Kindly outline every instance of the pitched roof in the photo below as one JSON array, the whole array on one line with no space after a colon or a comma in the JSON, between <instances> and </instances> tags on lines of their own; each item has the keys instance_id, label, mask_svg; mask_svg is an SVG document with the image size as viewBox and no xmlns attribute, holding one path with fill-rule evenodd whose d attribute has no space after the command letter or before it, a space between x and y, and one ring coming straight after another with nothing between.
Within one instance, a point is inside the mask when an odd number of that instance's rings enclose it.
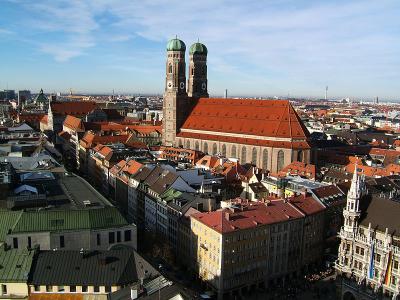
<instances>
[{"instance_id":1,"label":"pitched roof","mask_svg":"<svg viewBox=\"0 0 400 300\"><path fill-rule=\"evenodd\" d=\"M361 210L362 212L360 220L360 224L366 227L368 227L371 222L371 227L385 233L386 228L388 228L390 234L395 233L395 237L400 235L400 224L398 220L400 213L400 202L393 200L382 198L376 195L371 196L373 197L365 197L361 199L360 204Z\"/></svg>"},{"instance_id":2,"label":"pitched roof","mask_svg":"<svg viewBox=\"0 0 400 300\"><path fill-rule=\"evenodd\" d=\"M34 251L24 250L18 250L12 249L5 250L3 245L0 249L0 282L4 283L7 282L28 282L28 275L31 269L32 262L34 254Z\"/></svg>"},{"instance_id":3,"label":"pitched roof","mask_svg":"<svg viewBox=\"0 0 400 300\"><path fill-rule=\"evenodd\" d=\"M309 133L292 106L287 100L261 100L239 99L231 99L201 98L196 105L182 127L182 133L189 134L197 133L192 130L206 131L215 136L217 140L222 140L223 136L214 133L220 133L241 134L251 136L255 136L254 139L261 139L257 137L286 138L305 141L309 138ZM251 144L252 137L247 143Z\"/></svg>"},{"instance_id":4,"label":"pitched roof","mask_svg":"<svg viewBox=\"0 0 400 300\"><path fill-rule=\"evenodd\" d=\"M85 148L90 148L98 144L106 144L120 142L125 142L129 136L125 135L102 135L96 134L90 131L87 131L80 141L80 145Z\"/></svg>"},{"instance_id":5,"label":"pitched roof","mask_svg":"<svg viewBox=\"0 0 400 300\"><path fill-rule=\"evenodd\" d=\"M43 251L38 254L32 274L31 284L38 285L97 285L106 286L123 285L137 282L138 278L136 269L134 252L127 249L120 250L98 251L91 251L80 253L80 251Z\"/></svg>"},{"instance_id":6,"label":"pitched roof","mask_svg":"<svg viewBox=\"0 0 400 300\"><path fill-rule=\"evenodd\" d=\"M52 101L50 105L53 114L66 115L79 116L83 116L94 110L97 106L96 102L88 101L70 101L60 102Z\"/></svg>"},{"instance_id":7,"label":"pitched roof","mask_svg":"<svg viewBox=\"0 0 400 300\"><path fill-rule=\"evenodd\" d=\"M80 130L84 130L84 128L83 123L81 119L73 116L71 115L67 115L64 121L63 125L75 131L79 129Z\"/></svg>"},{"instance_id":8,"label":"pitched roof","mask_svg":"<svg viewBox=\"0 0 400 300\"><path fill-rule=\"evenodd\" d=\"M259 225L277 223L286 221L290 219L300 218L304 215L291 205L283 200L276 200L271 202L267 205L260 202L250 202L242 201L239 208L228 208L210 212L194 214L191 217L201 222L219 233L228 233L237 230L247 229L255 227Z\"/></svg>"},{"instance_id":9,"label":"pitched roof","mask_svg":"<svg viewBox=\"0 0 400 300\"><path fill-rule=\"evenodd\" d=\"M0 220L5 223L1 228L3 237L7 234L9 229L11 233L36 232L48 231L53 232L72 230L90 229L114 227L120 227L128 225L127 221L123 217L115 207L103 207L105 208L78 210L59 210L37 211L20 211L17 213L4 210L0 211Z\"/></svg>"},{"instance_id":10,"label":"pitched roof","mask_svg":"<svg viewBox=\"0 0 400 300\"><path fill-rule=\"evenodd\" d=\"M315 214L324 210L325 210L325 207L320 202L316 200L310 195L300 195L292 197L289 200L290 204L294 205L297 208L304 213L304 214L309 215Z\"/></svg>"},{"instance_id":11,"label":"pitched roof","mask_svg":"<svg viewBox=\"0 0 400 300\"><path fill-rule=\"evenodd\" d=\"M282 169L279 173L280 176L292 175L296 175L312 179L315 179L316 175L316 166L311 164L307 164L303 162L294 161Z\"/></svg>"}]
</instances>

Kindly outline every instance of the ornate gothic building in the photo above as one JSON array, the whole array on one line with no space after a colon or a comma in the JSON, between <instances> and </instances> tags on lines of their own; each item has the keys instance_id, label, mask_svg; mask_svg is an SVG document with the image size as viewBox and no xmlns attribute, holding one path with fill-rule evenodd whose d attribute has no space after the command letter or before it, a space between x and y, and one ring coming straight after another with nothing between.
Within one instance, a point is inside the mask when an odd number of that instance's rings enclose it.
<instances>
[{"instance_id":1,"label":"ornate gothic building","mask_svg":"<svg viewBox=\"0 0 400 300\"><path fill-rule=\"evenodd\" d=\"M208 92L207 69L207 50L206 46L198 42L191 46L189 52L189 77L186 82L185 43L176 38L169 41L167 45L167 55L165 89L163 109L163 144L169 146L180 146L205 152L211 154L216 154L239 159L241 163L252 163L262 168L274 172L278 171L293 161L310 162L310 154L309 133L288 100L264 100L242 99L209 98Z\"/></svg>"},{"instance_id":2,"label":"ornate gothic building","mask_svg":"<svg viewBox=\"0 0 400 300\"><path fill-rule=\"evenodd\" d=\"M357 164L356 166L350 189L348 193L346 206L343 212L344 218L344 225L341 229L339 235L341 239L336 266L339 275L338 280L341 293L341 299L347 300L366 299L399 299L400 283L400 239L398 218L400 214L400 204L397 195L392 194L387 197L383 194L375 195L367 191L365 186L364 177L357 174Z\"/></svg>"}]
</instances>

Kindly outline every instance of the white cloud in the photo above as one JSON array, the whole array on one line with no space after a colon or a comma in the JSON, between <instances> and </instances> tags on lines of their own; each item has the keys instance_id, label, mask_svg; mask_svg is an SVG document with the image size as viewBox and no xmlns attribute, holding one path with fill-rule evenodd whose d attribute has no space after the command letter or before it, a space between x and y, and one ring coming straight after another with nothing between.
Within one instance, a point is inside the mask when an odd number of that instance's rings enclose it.
<instances>
[{"instance_id":1,"label":"white cloud","mask_svg":"<svg viewBox=\"0 0 400 300\"><path fill-rule=\"evenodd\" d=\"M382 73L386 73L392 77L399 75L400 63L398 56L400 49L399 29L400 25L399 15L400 7L398 0L314 1L287 0L283 1L273 1L205 0L201 1L161 0L112 0L63 0L57 1L47 0L23 1L19 3L32 12L30 23L33 29L43 32L64 34L65 40L39 46L42 51L51 55L58 61L65 61L86 53L100 42L125 42L139 36L151 41L165 42L176 34L189 45L199 38L209 47L210 71L225 77L237 76L250 81L258 77L260 82L273 82L278 85L285 82L295 88L295 92L306 92L298 87L313 88L327 83L344 84L353 80L361 89L364 82L370 89L376 81L383 81Z\"/></svg>"}]
</instances>

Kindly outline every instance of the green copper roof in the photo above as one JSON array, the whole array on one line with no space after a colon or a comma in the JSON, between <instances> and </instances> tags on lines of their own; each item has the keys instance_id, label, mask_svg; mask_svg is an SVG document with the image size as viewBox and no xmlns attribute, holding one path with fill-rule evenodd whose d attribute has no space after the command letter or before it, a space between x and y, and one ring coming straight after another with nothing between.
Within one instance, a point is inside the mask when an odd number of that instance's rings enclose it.
<instances>
[{"instance_id":1,"label":"green copper roof","mask_svg":"<svg viewBox=\"0 0 400 300\"><path fill-rule=\"evenodd\" d=\"M0 282L4 283L13 282L27 282L29 274L31 269L34 251L26 250L15 250L13 249L5 250L3 245L0 250Z\"/></svg>"},{"instance_id":2,"label":"green copper roof","mask_svg":"<svg viewBox=\"0 0 400 300\"><path fill-rule=\"evenodd\" d=\"M42 88L40 92L37 96L35 100L35 103L48 102L48 100L46 96L45 96Z\"/></svg>"},{"instance_id":3,"label":"green copper roof","mask_svg":"<svg viewBox=\"0 0 400 300\"><path fill-rule=\"evenodd\" d=\"M199 42L196 42L190 47L189 54L202 54L207 55L208 51L206 46L203 44Z\"/></svg>"},{"instance_id":4,"label":"green copper roof","mask_svg":"<svg viewBox=\"0 0 400 300\"><path fill-rule=\"evenodd\" d=\"M9 229L11 234L27 232L40 232L47 231L51 232L75 230L96 229L105 228L120 227L128 225L128 223L115 207L104 207L106 208L79 210L59 210L37 211L21 211L17 213L11 211L1 210L0 213L0 229L0 241L4 241Z\"/></svg>"},{"instance_id":5,"label":"green copper roof","mask_svg":"<svg viewBox=\"0 0 400 300\"><path fill-rule=\"evenodd\" d=\"M179 191L172 188L171 188L166 191L160 196L163 200L167 202L171 201L176 198L180 197L182 194L183 193Z\"/></svg>"},{"instance_id":6,"label":"green copper roof","mask_svg":"<svg viewBox=\"0 0 400 300\"><path fill-rule=\"evenodd\" d=\"M185 43L177 38L174 38L169 41L167 45L167 51L184 51L186 50L186 46Z\"/></svg>"}]
</instances>

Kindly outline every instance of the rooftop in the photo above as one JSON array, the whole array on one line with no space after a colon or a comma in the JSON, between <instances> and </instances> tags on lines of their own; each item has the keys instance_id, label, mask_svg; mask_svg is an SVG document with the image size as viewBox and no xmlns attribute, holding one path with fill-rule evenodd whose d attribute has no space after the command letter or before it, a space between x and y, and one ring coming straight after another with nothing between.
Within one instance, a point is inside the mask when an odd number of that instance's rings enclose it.
<instances>
[{"instance_id":1,"label":"rooftop","mask_svg":"<svg viewBox=\"0 0 400 300\"><path fill-rule=\"evenodd\" d=\"M201 97L182 127L182 136L205 134L210 135L210 139L225 141L228 137L224 136L218 133L226 133L253 136L255 138L244 138L243 144L251 144L261 142L266 145L271 145L277 142L301 142L306 144L294 146L309 147L307 140L309 136L309 133L292 106L287 100L261 100L202 98ZM278 141L273 138L287 138L287 141ZM268 137L272 139L260 139L260 137ZM229 107L228 111L225 107Z\"/></svg>"},{"instance_id":2,"label":"rooftop","mask_svg":"<svg viewBox=\"0 0 400 300\"><path fill-rule=\"evenodd\" d=\"M136 262L137 257L133 251L126 249L120 250L98 251L87 251L83 252L77 251L43 251L38 254L36 263L32 273L32 278L30 283L36 285L96 285L105 286L124 285L134 283L138 281L138 276Z\"/></svg>"},{"instance_id":3,"label":"rooftop","mask_svg":"<svg viewBox=\"0 0 400 300\"><path fill-rule=\"evenodd\" d=\"M296 219L305 216L289 203L282 200L274 200L267 204L259 202L249 202L244 200L241 204L236 205L231 208L226 208L211 212L194 214L192 217L216 231L220 233L228 233L238 230L249 229L261 225L278 223L279 222L284 222L290 219Z\"/></svg>"},{"instance_id":4,"label":"rooftop","mask_svg":"<svg viewBox=\"0 0 400 300\"><path fill-rule=\"evenodd\" d=\"M0 282L4 283L13 282L28 282L28 277L31 267L34 254L34 251L26 250L5 249L4 244L0 248Z\"/></svg>"}]
</instances>

